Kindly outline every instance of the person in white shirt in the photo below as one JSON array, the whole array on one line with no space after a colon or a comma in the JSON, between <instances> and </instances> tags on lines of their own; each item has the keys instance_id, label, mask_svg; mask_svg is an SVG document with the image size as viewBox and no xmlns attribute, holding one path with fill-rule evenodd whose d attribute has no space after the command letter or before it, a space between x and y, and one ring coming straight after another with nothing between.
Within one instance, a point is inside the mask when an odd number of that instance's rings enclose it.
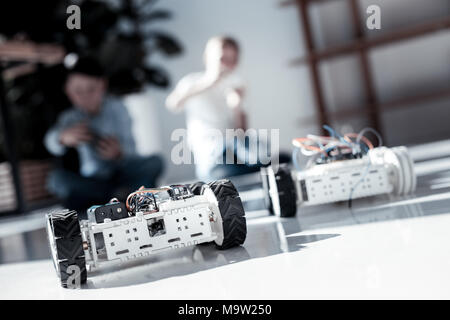
<instances>
[{"instance_id":1,"label":"person in white shirt","mask_svg":"<svg viewBox=\"0 0 450 320\"><path fill-rule=\"evenodd\" d=\"M197 177L204 180L209 180L256 171L260 167L247 164L223 164L225 155L226 149L232 149L236 152L236 145L231 141L226 141L226 129L247 129L246 116L242 103L245 92L245 86L243 81L236 71L239 59L239 45L235 39L228 37L214 37L207 42L204 54L205 70L201 72L191 73L182 78L168 97L165 104L169 110L176 112L184 110L186 115L188 143L194 155ZM215 134L220 131L221 135Z\"/></svg>"}]
</instances>

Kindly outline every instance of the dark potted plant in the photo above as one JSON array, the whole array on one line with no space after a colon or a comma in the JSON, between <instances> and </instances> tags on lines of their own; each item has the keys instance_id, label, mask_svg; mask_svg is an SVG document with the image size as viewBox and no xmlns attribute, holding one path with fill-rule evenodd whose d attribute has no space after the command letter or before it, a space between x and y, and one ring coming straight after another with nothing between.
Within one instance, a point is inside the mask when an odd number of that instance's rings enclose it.
<instances>
[{"instance_id":1,"label":"dark potted plant","mask_svg":"<svg viewBox=\"0 0 450 320\"><path fill-rule=\"evenodd\" d=\"M88 0L57 0L35 1L16 0L0 3L0 47L11 42L23 43L33 49L41 44L44 50L56 45L67 54L72 53L79 55L95 55L107 70L111 92L120 95L142 92L145 86L167 87L170 82L169 74L161 67L150 64L151 56L156 50L170 57L182 53L182 48L178 40L173 36L161 31L153 29L152 22L171 19L170 11L155 8L155 0L120 0L114 1ZM14 148L20 160L41 160L49 157L42 143L45 132L56 119L59 112L68 106L68 102L62 91L64 72L63 60L52 63L22 55L2 57L0 49L0 63L4 88L2 95L8 107L12 124L11 129L16 137ZM74 3L81 8L81 30L70 30L65 26L68 15L65 9ZM3 127L0 133L0 162L5 161L5 137Z\"/></svg>"}]
</instances>

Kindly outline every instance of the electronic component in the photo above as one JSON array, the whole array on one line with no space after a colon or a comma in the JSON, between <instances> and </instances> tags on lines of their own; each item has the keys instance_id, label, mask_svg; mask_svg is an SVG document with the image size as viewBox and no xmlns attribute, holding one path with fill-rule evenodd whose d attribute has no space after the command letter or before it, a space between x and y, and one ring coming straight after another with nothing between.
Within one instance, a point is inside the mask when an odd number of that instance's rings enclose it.
<instances>
[{"instance_id":1,"label":"electronic component","mask_svg":"<svg viewBox=\"0 0 450 320\"><path fill-rule=\"evenodd\" d=\"M102 223L105 219L116 220L125 218L129 216L127 209L124 203L119 202L115 201L104 205L98 205L90 207L87 211L88 218L91 222Z\"/></svg>"},{"instance_id":2,"label":"electronic component","mask_svg":"<svg viewBox=\"0 0 450 320\"><path fill-rule=\"evenodd\" d=\"M76 287L71 276L75 268L80 271L75 277L79 284L86 282L88 272L94 271L113 264L122 263L162 251L214 241L218 249L226 249L243 244L246 237L246 226L245 213L238 192L229 180L218 180L202 186L193 193L189 185L177 185L152 189L141 188L128 196L126 204L121 203L114 200L106 205L91 207L88 211L88 219L79 221L75 211L64 210L47 214L47 231L54 265L64 287Z\"/></svg>"},{"instance_id":3,"label":"electronic component","mask_svg":"<svg viewBox=\"0 0 450 320\"><path fill-rule=\"evenodd\" d=\"M269 167L261 169L262 177L269 210L276 215L287 217L295 215L298 207L303 206L345 201L351 205L353 199L391 193L405 195L414 192L416 185L416 176L414 171L413 162L406 147L387 148L382 146L374 147L373 143L363 134L371 131L378 139L378 146L382 143L381 138L375 130L369 128L363 129L359 134L351 133L341 136L330 127L323 126L333 135L329 137L309 135L305 138L294 139L293 143L296 148L292 156L297 170L293 170L286 165L282 165L277 168ZM299 167L298 149L305 156L310 158L304 169Z\"/></svg>"}]
</instances>

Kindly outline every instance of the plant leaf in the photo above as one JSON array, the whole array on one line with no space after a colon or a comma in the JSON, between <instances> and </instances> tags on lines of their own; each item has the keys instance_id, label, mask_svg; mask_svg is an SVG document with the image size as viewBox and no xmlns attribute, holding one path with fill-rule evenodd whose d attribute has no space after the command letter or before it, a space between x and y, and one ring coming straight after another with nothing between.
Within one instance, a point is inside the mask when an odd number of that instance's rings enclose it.
<instances>
[{"instance_id":1,"label":"plant leaf","mask_svg":"<svg viewBox=\"0 0 450 320\"><path fill-rule=\"evenodd\" d=\"M152 31L152 32L147 33L146 38L148 40L152 40L155 46L165 54L169 56L176 55L181 53L183 49L180 43L173 37L167 34L160 32L156 32Z\"/></svg>"},{"instance_id":2,"label":"plant leaf","mask_svg":"<svg viewBox=\"0 0 450 320\"><path fill-rule=\"evenodd\" d=\"M143 69L145 73L146 78L149 83L161 88L166 88L170 85L170 80L167 72L164 70L160 68L156 67L149 67Z\"/></svg>"},{"instance_id":3,"label":"plant leaf","mask_svg":"<svg viewBox=\"0 0 450 320\"><path fill-rule=\"evenodd\" d=\"M163 20L171 18L172 16L171 12L167 10L161 9L157 10L155 10L152 12L146 14L142 14L139 16L139 20L143 22L152 22L155 20Z\"/></svg>"}]
</instances>

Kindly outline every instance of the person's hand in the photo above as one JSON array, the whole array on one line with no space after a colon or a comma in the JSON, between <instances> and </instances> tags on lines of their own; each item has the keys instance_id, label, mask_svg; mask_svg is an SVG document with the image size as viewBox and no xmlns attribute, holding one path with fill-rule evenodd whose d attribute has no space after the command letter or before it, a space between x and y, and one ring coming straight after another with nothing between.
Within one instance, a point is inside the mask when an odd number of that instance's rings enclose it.
<instances>
[{"instance_id":1,"label":"person's hand","mask_svg":"<svg viewBox=\"0 0 450 320\"><path fill-rule=\"evenodd\" d=\"M68 147L75 147L82 143L91 141L93 139L93 135L85 122L81 122L77 124L62 131L59 138L60 142L64 145Z\"/></svg>"},{"instance_id":2,"label":"person's hand","mask_svg":"<svg viewBox=\"0 0 450 320\"><path fill-rule=\"evenodd\" d=\"M232 109L236 109L241 108L244 92L244 91L245 90L237 88L239 89L234 89L228 90L228 92L226 94L226 100L228 107Z\"/></svg>"},{"instance_id":3,"label":"person's hand","mask_svg":"<svg viewBox=\"0 0 450 320\"><path fill-rule=\"evenodd\" d=\"M122 149L119 142L117 138L110 136L106 137L104 137L98 140L97 145L97 151L102 158L108 160L118 159L121 158L122 154Z\"/></svg>"},{"instance_id":4,"label":"person's hand","mask_svg":"<svg viewBox=\"0 0 450 320\"><path fill-rule=\"evenodd\" d=\"M62 46L53 44L41 44L37 46L37 57L42 63L51 65L60 63L63 61L66 54L65 50Z\"/></svg>"}]
</instances>

